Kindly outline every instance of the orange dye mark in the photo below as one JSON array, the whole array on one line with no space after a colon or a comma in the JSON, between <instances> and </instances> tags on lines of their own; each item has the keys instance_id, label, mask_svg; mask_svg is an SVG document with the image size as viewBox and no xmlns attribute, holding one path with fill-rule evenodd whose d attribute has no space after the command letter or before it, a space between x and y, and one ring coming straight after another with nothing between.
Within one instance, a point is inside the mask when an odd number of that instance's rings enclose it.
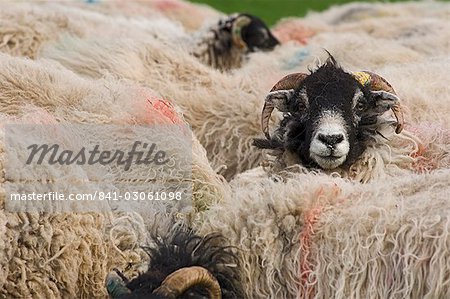
<instances>
[{"instance_id":1,"label":"orange dye mark","mask_svg":"<svg viewBox=\"0 0 450 299\"><path fill-rule=\"evenodd\" d=\"M182 5L185 4L179 1L167 0L156 0L158 1L153 1L153 4L155 8L161 11L165 11L177 9L182 9L182 8L187 5Z\"/></svg>"},{"instance_id":2,"label":"orange dye mark","mask_svg":"<svg viewBox=\"0 0 450 299\"><path fill-rule=\"evenodd\" d=\"M158 99L160 100L153 101L147 100L150 104L152 104L153 108L160 112L165 116L174 124L181 124L182 122L174 108L172 104L171 103L164 100Z\"/></svg>"},{"instance_id":3,"label":"orange dye mark","mask_svg":"<svg viewBox=\"0 0 450 299\"><path fill-rule=\"evenodd\" d=\"M320 187L314 195L317 200L318 204L306 212L304 216L304 228L300 234L301 247L300 248L300 270L299 268L300 285L297 298L313 298L315 291L314 287L315 281L309 281L309 276L313 271L313 264L310 258L312 244L313 246L312 240L315 234L315 226L324 210L329 204L320 204L321 201L326 201L326 198L337 198L342 192L341 188L337 184L333 184L332 188L327 190L323 187ZM345 198L337 201L337 205L345 202Z\"/></svg>"}]
</instances>

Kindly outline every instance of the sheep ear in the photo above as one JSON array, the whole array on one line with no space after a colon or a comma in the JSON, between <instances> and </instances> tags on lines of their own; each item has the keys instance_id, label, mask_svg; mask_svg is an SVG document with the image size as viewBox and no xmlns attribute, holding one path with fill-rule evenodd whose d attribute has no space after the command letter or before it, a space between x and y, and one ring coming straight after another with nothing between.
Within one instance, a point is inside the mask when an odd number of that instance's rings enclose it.
<instances>
[{"instance_id":1,"label":"sheep ear","mask_svg":"<svg viewBox=\"0 0 450 299\"><path fill-rule=\"evenodd\" d=\"M392 109L392 107L400 102L399 98L394 94L389 92L383 91L372 91L371 93L375 101L374 106L375 104L375 109L373 112L377 114L381 114L390 109Z\"/></svg>"},{"instance_id":2,"label":"sheep ear","mask_svg":"<svg viewBox=\"0 0 450 299\"><path fill-rule=\"evenodd\" d=\"M375 104L374 113L378 114L382 114L388 110L392 110L397 120L396 134L400 133L403 129L404 120L403 117L403 113L400 104L400 100L396 94L392 93L386 91L380 90L378 91L372 91L371 94L375 100Z\"/></svg>"},{"instance_id":3,"label":"sheep ear","mask_svg":"<svg viewBox=\"0 0 450 299\"><path fill-rule=\"evenodd\" d=\"M294 73L284 77L275 84L266 98L262 112L261 119L261 128L267 139L270 139L269 128L269 122L271 114L275 108L282 112L288 112L294 109L297 103L295 103L292 101L295 90L307 76L307 74L301 73Z\"/></svg>"},{"instance_id":4,"label":"sheep ear","mask_svg":"<svg viewBox=\"0 0 450 299\"><path fill-rule=\"evenodd\" d=\"M376 109L383 112L384 107L389 107L393 112L397 120L396 133L399 134L403 130L404 124L404 117L402 108L400 104L400 101L391 85L382 77L374 73L366 71L358 72L352 74L363 86L368 86L370 89L376 100Z\"/></svg>"},{"instance_id":5,"label":"sheep ear","mask_svg":"<svg viewBox=\"0 0 450 299\"><path fill-rule=\"evenodd\" d=\"M278 110L282 112L288 112L290 111L289 106L290 100L293 96L295 91L293 90L295 89L289 89L287 90L278 90L272 91L266 96L265 103L269 105L271 105Z\"/></svg>"},{"instance_id":6,"label":"sheep ear","mask_svg":"<svg viewBox=\"0 0 450 299\"><path fill-rule=\"evenodd\" d=\"M289 89L287 90L276 90L272 91L266 96L264 105L261 116L261 126L262 130L266 137L266 138L270 139L269 128L269 121L272 113L275 108L282 112L289 112L289 101L292 97L294 93L294 89Z\"/></svg>"}]
</instances>

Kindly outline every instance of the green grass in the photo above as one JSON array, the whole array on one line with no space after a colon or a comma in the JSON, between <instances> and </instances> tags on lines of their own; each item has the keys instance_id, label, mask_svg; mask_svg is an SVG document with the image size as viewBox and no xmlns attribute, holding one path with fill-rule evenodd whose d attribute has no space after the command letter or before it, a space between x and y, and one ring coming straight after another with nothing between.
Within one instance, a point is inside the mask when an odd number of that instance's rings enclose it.
<instances>
[{"instance_id":1,"label":"green grass","mask_svg":"<svg viewBox=\"0 0 450 299\"><path fill-rule=\"evenodd\" d=\"M355 1L347 0L193 0L190 2L194 2L207 4L217 9L226 13L241 12L247 12L258 16L268 24L271 25L275 24L281 17L294 16L300 17L305 15L309 11L320 11L325 9L332 5L336 5ZM406 1L404 0L393 0L389 1L382 1L385 2L395 2ZM379 1L373 0L371 1L364 1L367 2L381 2Z\"/></svg>"}]
</instances>

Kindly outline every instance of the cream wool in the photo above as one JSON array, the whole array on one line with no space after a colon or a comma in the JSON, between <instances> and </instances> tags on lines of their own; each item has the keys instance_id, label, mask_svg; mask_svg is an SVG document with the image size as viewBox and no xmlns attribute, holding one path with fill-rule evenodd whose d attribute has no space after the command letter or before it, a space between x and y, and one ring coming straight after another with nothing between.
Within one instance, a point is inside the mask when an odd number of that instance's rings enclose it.
<instances>
[{"instance_id":1,"label":"cream wool","mask_svg":"<svg viewBox=\"0 0 450 299\"><path fill-rule=\"evenodd\" d=\"M162 15L175 22L182 24L187 31L195 31L199 29L206 23L216 20L224 14L206 5L177 0L151 0L130 2L125 0L114 0L112 1L100 1L90 4L77 1L73 1L70 5L79 7L88 10L92 10L113 16L126 16L132 18L151 18Z\"/></svg>"},{"instance_id":2,"label":"cream wool","mask_svg":"<svg viewBox=\"0 0 450 299\"><path fill-rule=\"evenodd\" d=\"M54 59L78 73L97 78L109 74L145 83L181 106L198 139L206 149L213 166L228 179L239 173L257 165L262 161L262 155L251 146L252 139L261 135L259 125L259 112L264 98L271 86L285 74L296 71L304 71L315 64L314 57L323 57L322 46L327 49L349 70L369 70L378 73L387 79L397 91L407 112L407 122L429 120L434 117L427 110L436 108L422 105L436 94L445 102L448 97L448 90L445 77L448 59L440 54L430 59L429 51L407 46L425 44L442 52L447 46L446 30L438 29L446 24L442 20L445 15L445 9L438 9L426 3L407 4L408 9L415 12L420 23L430 23L432 33L423 44L421 34L406 35L402 33L415 29L409 13L404 17L398 12L402 10L395 5L395 16L398 32L387 36L380 35L385 27L382 22L377 23L365 18L343 21L333 27L333 32L328 32L329 28L311 38L307 49L287 43L272 53L255 53L244 67L228 75L221 74L200 65L176 46L149 37L147 33L136 26L132 33L136 38L112 41L107 37L101 40L65 38L55 45L48 45L41 56ZM447 117L448 113L436 113L433 120L440 122ZM318 17L312 15L303 21L315 25ZM371 29L365 33L360 30L366 22L371 22ZM432 78L434 84L425 84L426 80L419 80L420 84L416 84L417 78ZM388 10L389 4L369 8ZM433 61L433 72L426 68ZM351 10L352 6L345 6L342 11ZM375 29L380 34L370 34ZM436 14L437 20L430 20ZM108 55L103 55L108 48ZM332 10L323 14L331 14ZM256 73L259 80L254 79Z\"/></svg>"},{"instance_id":3,"label":"cream wool","mask_svg":"<svg viewBox=\"0 0 450 299\"><path fill-rule=\"evenodd\" d=\"M222 179L213 172L206 158L204 150L193 136L192 151L192 172L193 206L165 208L156 204L138 212L115 212L103 204L94 206L103 212L86 212L83 204L71 205L73 212L40 213L32 212L11 213L5 210L5 184L15 183L14 179L18 174L14 171L5 172L5 163L14 163L21 153L17 152L9 155L10 159L6 162L4 136L0 148L0 160L2 169L0 207L0 229L5 236L0 243L1 268L0 279L1 287L0 296L11 297L58 298L104 298L106 294L103 284L106 274L114 267L119 267L131 276L135 276L145 263L146 253L139 247L150 242L148 232L156 218L176 217L180 220L195 219L197 211L222 198L224 190ZM135 83L106 78L95 80L82 78L52 62L44 61L36 62L0 54L0 81L2 87L0 91L0 120L3 134L7 124L52 124L75 123L98 124L156 124L173 123L171 119L153 106L149 106L147 101L159 96L153 91ZM69 171L61 166L48 167L48 174L57 178L88 179L89 184L75 185L60 183L64 191L92 192L100 188L95 179L103 177L106 173L104 168L98 167L90 171L74 168ZM70 133L61 127L54 137L80 146L86 144L87 140L65 139ZM147 171L140 173L148 178L151 172ZM55 202L53 211L59 207Z\"/></svg>"},{"instance_id":4,"label":"cream wool","mask_svg":"<svg viewBox=\"0 0 450 299\"><path fill-rule=\"evenodd\" d=\"M385 298L395 296L413 298L446 298L450 293L448 282L450 257L447 249L450 243L450 205L448 199L450 171L443 170L425 175L412 175L407 171L387 179L379 179L367 184L361 184L333 176L302 170L296 174L291 173L270 177L261 169L256 168L235 178L231 183L233 191L227 199L214 206L204 214L204 222L200 226L200 232L218 231L227 236L241 257L242 282L246 287L246 298Z\"/></svg>"},{"instance_id":5,"label":"cream wool","mask_svg":"<svg viewBox=\"0 0 450 299\"><path fill-rule=\"evenodd\" d=\"M151 36L152 28L146 30L143 22L131 16L129 26L119 18L116 25L107 15L86 11L59 7L34 8L21 13L9 4L2 5L0 23L13 22L1 26L0 51L38 59L32 61L0 54L0 107L2 123L32 121L36 123L62 122L138 124L169 121L156 110L148 110L146 99L155 96L171 101L180 107L202 146L193 137L193 186L196 211L210 207L205 213L175 213L176 218L194 222L200 233L221 232L238 248L247 298L290 298L310 296L316 298L385 298L391 296L414 298L449 298L449 185L449 132L448 43L447 29L448 4L431 2L391 4L352 4L300 19L317 33L309 39L307 48L289 42L270 53L254 53L243 67L228 74L222 74L203 65L187 54L186 49ZM406 129L400 136L390 132L376 145L368 149L348 173L322 173L291 166L288 174L257 168L237 176L229 185L213 172L209 164L229 179L258 165L265 157L250 145L254 137L261 137L260 114L265 96L272 86L284 75L314 67L323 55L323 46L349 71L369 70L378 73L390 82L399 96L406 112ZM5 213L3 197L0 201L0 231L5 237L0 240L1 271L0 276L1 296L50 298L83 297L105 297L104 278L112 267L126 268L129 262L132 266L126 276L133 277L147 259L139 247L148 241L147 229L151 232L167 211L155 209L126 214L71 213L54 215L18 214ZM372 19L383 14L395 27ZM94 39L88 34L94 26L102 38ZM121 35L110 38L117 30Z\"/></svg>"},{"instance_id":6,"label":"cream wool","mask_svg":"<svg viewBox=\"0 0 450 299\"><path fill-rule=\"evenodd\" d=\"M123 16L110 17L104 14L52 2L38 4L6 3L2 5L0 29L0 51L17 56L24 56L32 58L36 58L42 46L47 43L52 43L68 36L76 36L94 40L100 36L119 39L123 37L145 38L145 36L152 36L167 42L173 40L180 42L189 38L182 26L169 20L162 16L155 16L151 18L142 18L128 19Z\"/></svg>"}]
</instances>

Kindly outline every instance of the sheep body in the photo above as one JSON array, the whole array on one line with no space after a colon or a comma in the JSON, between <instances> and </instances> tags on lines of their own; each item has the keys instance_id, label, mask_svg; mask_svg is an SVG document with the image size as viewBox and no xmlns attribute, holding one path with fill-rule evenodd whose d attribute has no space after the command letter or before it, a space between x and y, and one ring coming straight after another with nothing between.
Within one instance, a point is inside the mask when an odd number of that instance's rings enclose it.
<instances>
[{"instance_id":1,"label":"sheep body","mask_svg":"<svg viewBox=\"0 0 450 299\"><path fill-rule=\"evenodd\" d=\"M352 172L339 174L360 181L374 181L364 185L339 178L337 174L295 172L295 166L287 179L278 174L272 175L284 181L276 182L261 168L239 175L229 186L215 175L206 158L206 152L194 139L193 173L194 197L198 210L211 209L203 214L176 215L195 223L202 235L219 230L241 249L242 281L248 298L288 298L310 294L318 298L327 298L336 294L342 298L372 296L382 298L391 290L408 297L449 297L448 285L444 284L448 268L448 255L443 249L448 247L448 215L449 119L448 59L444 52L447 48L445 17L447 5L432 8L426 3L405 4L432 33L423 46L421 34L404 35L415 27L410 16L395 15L395 26L384 32L385 24L359 19L338 21L333 27L318 21L319 16L306 18L305 22L317 31L306 49L292 44L285 44L271 53L254 53L242 68L229 74L222 74L201 64L182 48L154 36L140 26L132 27L101 14L76 9L72 18L60 17L51 19L51 10L34 8L35 14L17 14L10 3L2 11L3 20L17 20L29 15L28 25L41 24L44 38L22 40L40 40L39 44L23 45L12 50L4 45L0 50L15 55L36 58L36 62L0 55L1 108L3 121L54 123L61 121L101 123L149 123L169 120L158 112L149 117L144 99L148 96L161 96L178 104L205 149L213 167L229 179L259 164L264 159L260 151L251 148L252 138L261 136L259 114L265 94L282 76L295 71L305 71L323 51L324 44L348 70L369 69L387 78L397 91L407 110L407 130L401 134L367 150ZM0 277L2 296L69 297L104 297L103 279L112 267L124 267L130 262L134 265L128 276L133 277L146 259L137 247L148 240L147 230L160 220L158 208L127 214L64 214L56 216L6 213L1 202L0 231L8 236L0 241L3 271ZM394 279L386 278L386 265L391 266L401 252L403 269L419 268L402 281L400 272L393 273ZM371 290L365 279L370 276L380 283L380 289ZM117 24L123 25L121 40L111 40ZM110 32L97 40L85 33L96 26L98 34ZM64 31L57 28L59 18L69 24ZM373 241L365 251L356 242ZM381 249L386 244L393 244L394 249L387 253ZM336 249L348 252L347 259L335 254ZM384 10L403 7L383 4ZM28 36L33 37L40 32L37 27ZM70 15L70 9L61 9L62 15ZM419 244L420 237L429 241L426 245ZM16 276L12 269L21 269L21 276ZM91 28L79 20L90 20ZM406 251L423 259L417 261ZM429 57L434 46L436 55ZM43 264L36 256L44 256ZM81 254L72 255L72 248ZM440 17L430 22L430 16ZM375 256L378 251L387 254ZM94 265L91 260L102 261Z\"/></svg>"},{"instance_id":2,"label":"sheep body","mask_svg":"<svg viewBox=\"0 0 450 299\"><path fill-rule=\"evenodd\" d=\"M198 226L203 233L217 231L227 236L232 244L238 247L242 274L242 284L246 286L246 298L367 298L383 298L394 296L413 298L444 298L449 295L448 276L450 258L447 251L450 240L449 212L450 208L448 199L450 171L443 170L425 175L401 175L364 184L355 183L336 177L308 172L269 177L263 169L255 169L237 177L231 182L233 191L229 198L207 211L203 223Z\"/></svg>"},{"instance_id":3,"label":"sheep body","mask_svg":"<svg viewBox=\"0 0 450 299\"><path fill-rule=\"evenodd\" d=\"M230 74L220 74L203 66L177 46L154 38L138 27L133 30L134 39L122 39L120 43L112 41L107 36L100 40L66 38L55 44L48 44L40 56L57 60L66 67L82 75L97 78L110 74L145 83L182 107L187 120L192 126L194 133L206 150L213 167L228 179L239 173L258 165L263 161L263 157L257 149L253 149L251 145L252 139L260 135L258 111L262 105L263 98L272 85L285 74L296 71L306 71L307 67L315 64L314 59L325 45L342 64L345 69L354 70L368 69L386 78L395 88L405 106L412 113L407 113L407 118L416 121L435 121L445 126L449 115L444 106L438 111L433 111L435 106L424 105L425 100L436 96L444 102L450 96L447 88L435 88L435 84L412 84L419 78L424 80L431 79L435 82L446 82L446 65L448 58L444 56L437 56L431 59L427 52L417 51L393 39L389 40L363 32L353 33L365 19L354 21L353 29L341 33L339 28L347 26L347 22L342 22L331 32L324 30L311 39L308 50L289 44L284 45L272 53L255 53L250 56L250 60L241 69ZM434 23L433 36L426 45L440 49L446 49L443 37L444 32L437 27L442 23L438 18ZM427 23L433 14L442 15L441 10L433 10L425 4L409 4L410 9L422 12L417 15L419 19ZM400 31L405 31L415 28L409 19L396 15L396 22L404 24ZM408 43L420 45L421 37L414 35L408 38ZM305 19L306 23L314 24L316 19L312 16ZM430 62L433 66L433 73L426 68ZM376 22L372 28L385 28ZM105 24L111 24L104 15ZM254 74L258 74L258 80L253 80ZM390 64L384 65L388 56ZM108 55L104 55L105 48L108 48ZM386 158L390 150L386 148ZM345 6L342 10L352 8ZM335 39L337 33L341 38ZM389 160L378 160L384 163Z\"/></svg>"},{"instance_id":4,"label":"sheep body","mask_svg":"<svg viewBox=\"0 0 450 299\"><path fill-rule=\"evenodd\" d=\"M149 1L128 2L124 1L99 1L93 5L77 2L69 3L71 5L85 9L92 10L113 16L122 16L124 15L131 18L152 18L156 16L164 16L177 23L181 23L187 31L196 31L209 22L214 21L223 16L224 14L206 5L176 0L151 0Z\"/></svg>"},{"instance_id":5,"label":"sheep body","mask_svg":"<svg viewBox=\"0 0 450 299\"><path fill-rule=\"evenodd\" d=\"M11 212L11 204L7 202L6 194L8 185L15 182L16 172L6 171L6 166L10 168L20 153L16 151L6 155L5 140L1 139L1 160L2 178L0 204L0 215L4 237L0 243L2 266L0 295L6 297L63 298L85 297L100 298L105 296L103 285L106 274L113 266L125 268L128 263L132 266L126 273L131 276L136 275L147 255L139 246L149 242L148 230L158 214L177 214L179 219L194 217L197 210L203 209L213 201L219 201L225 188L220 177L215 175L206 158L204 150L194 138L192 145L192 177L191 182L193 198L198 198L198 206L187 205L182 209L160 206L152 204L138 212L113 212L110 206L103 203L92 204L87 209L84 203L70 205L73 211L40 213L28 212ZM173 120L152 105L147 100L160 97L154 91L132 82L119 81L110 77L97 80L84 79L65 69L55 62L42 60L37 62L0 53L0 80L2 87L0 94L0 116L3 133L7 124L14 125L30 124L51 126L60 124L58 140L64 137L63 123L141 125L172 124ZM94 180L80 186L63 186L65 191L90 192L101 189L102 184L95 181L95 177L102 178L106 172L97 166L93 173L77 168L69 170L56 166L47 168L48 173L58 178L69 178L83 180L90 178ZM86 146L86 141L74 139L68 141ZM17 206L22 208L25 203Z\"/></svg>"}]
</instances>

